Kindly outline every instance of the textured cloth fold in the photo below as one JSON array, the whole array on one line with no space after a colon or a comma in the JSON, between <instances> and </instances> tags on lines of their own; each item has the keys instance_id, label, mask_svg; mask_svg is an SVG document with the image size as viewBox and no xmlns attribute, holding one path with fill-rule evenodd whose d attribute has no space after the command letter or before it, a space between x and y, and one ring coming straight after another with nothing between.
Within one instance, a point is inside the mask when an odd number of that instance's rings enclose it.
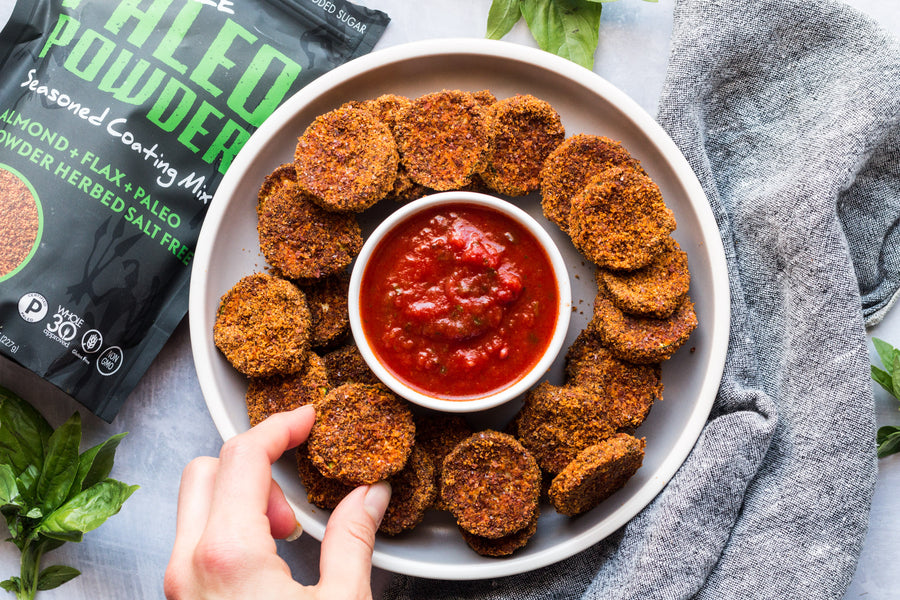
<instances>
[{"instance_id":1,"label":"textured cloth fold","mask_svg":"<svg viewBox=\"0 0 900 600\"><path fill-rule=\"evenodd\" d=\"M493 598L546 599L555 598L840 598L851 580L865 534L876 474L874 409L864 324L877 322L890 306L900 287L900 43L856 11L835 1L807 3L797 0L678 0L675 7L672 48L658 119L685 155L704 188L720 229L728 263L732 318L725 373L710 417L690 456L656 499L618 532L574 557L532 573L490 581L449 582L397 577L385 594L388 599Z\"/></svg>"}]
</instances>

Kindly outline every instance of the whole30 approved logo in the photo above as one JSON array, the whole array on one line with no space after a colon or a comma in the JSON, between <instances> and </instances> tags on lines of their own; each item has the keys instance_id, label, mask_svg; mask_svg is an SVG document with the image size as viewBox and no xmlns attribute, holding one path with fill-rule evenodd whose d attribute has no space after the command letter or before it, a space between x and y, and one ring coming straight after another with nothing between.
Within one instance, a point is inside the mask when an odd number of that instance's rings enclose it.
<instances>
[{"instance_id":1,"label":"whole30 approved logo","mask_svg":"<svg viewBox=\"0 0 900 600\"><path fill-rule=\"evenodd\" d=\"M79 333L79 329L84 325L84 319L77 314L62 306L58 306L57 312L51 318L45 327L44 333L47 337L56 341L67 348Z\"/></svg>"}]
</instances>

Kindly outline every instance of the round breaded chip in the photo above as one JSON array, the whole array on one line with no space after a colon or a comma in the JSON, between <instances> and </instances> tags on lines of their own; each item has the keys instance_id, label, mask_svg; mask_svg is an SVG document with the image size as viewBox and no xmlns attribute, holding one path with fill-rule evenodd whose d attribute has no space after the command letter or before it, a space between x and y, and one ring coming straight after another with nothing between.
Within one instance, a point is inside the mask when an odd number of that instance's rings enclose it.
<instances>
[{"instance_id":1,"label":"round breaded chip","mask_svg":"<svg viewBox=\"0 0 900 600\"><path fill-rule=\"evenodd\" d=\"M390 477L391 497L378 531L385 534L393 536L412 529L421 522L428 507L432 505L436 494L434 478L434 466L430 456L417 445L414 445L405 467L398 473Z\"/></svg>"},{"instance_id":2,"label":"round breaded chip","mask_svg":"<svg viewBox=\"0 0 900 600\"><path fill-rule=\"evenodd\" d=\"M307 493L307 501L314 506L328 510L334 509L345 496L355 489L355 486L346 485L337 480L323 476L313 464L309 456L307 444L303 443L296 448L296 461L299 478Z\"/></svg>"},{"instance_id":3,"label":"round breaded chip","mask_svg":"<svg viewBox=\"0 0 900 600\"><path fill-rule=\"evenodd\" d=\"M669 358L686 342L698 323L693 304L688 295L670 316L663 319L625 314L614 305L605 286L600 286L594 302L593 316L587 328L596 331L603 343L616 357L629 362L643 364L658 363Z\"/></svg>"},{"instance_id":4,"label":"round breaded chip","mask_svg":"<svg viewBox=\"0 0 900 600\"><path fill-rule=\"evenodd\" d=\"M262 203L272 197L274 194L279 193L287 186L296 185L296 173L293 163L286 163L279 166L266 176L257 194L258 203Z\"/></svg>"},{"instance_id":5,"label":"round breaded chip","mask_svg":"<svg viewBox=\"0 0 900 600\"><path fill-rule=\"evenodd\" d=\"M569 516L575 516L591 509L623 487L642 465L644 455L645 441L624 433L620 433L584 450L561 472L553 479L548 492L550 502L559 513Z\"/></svg>"},{"instance_id":6,"label":"round breaded chip","mask_svg":"<svg viewBox=\"0 0 900 600\"><path fill-rule=\"evenodd\" d=\"M540 470L533 456L513 437L496 431L487 430L474 434L456 446L444 460L441 490L444 501L460 527L470 533L492 539L500 538L521 530L528 525L538 505L541 481Z\"/></svg>"},{"instance_id":7,"label":"round breaded chip","mask_svg":"<svg viewBox=\"0 0 900 600\"><path fill-rule=\"evenodd\" d=\"M326 368L329 383L332 388L348 383L376 384L381 382L371 370L363 358L355 343L351 343L325 354L323 358Z\"/></svg>"},{"instance_id":8,"label":"round breaded chip","mask_svg":"<svg viewBox=\"0 0 900 600\"><path fill-rule=\"evenodd\" d=\"M308 439L309 454L314 465L324 476L336 479L347 485L372 484L387 478L403 469L412 448L415 435L413 415L408 404L383 385L345 384L330 391L316 407L316 419Z\"/></svg>"},{"instance_id":9,"label":"round breaded chip","mask_svg":"<svg viewBox=\"0 0 900 600\"><path fill-rule=\"evenodd\" d=\"M569 233L569 216L572 198L581 193L593 177L598 173L615 166L629 167L642 174L645 172L640 165L620 143L606 137L581 133L568 138L558 145L545 161L541 176L542 209L545 217L559 226L562 231Z\"/></svg>"},{"instance_id":10,"label":"round breaded chip","mask_svg":"<svg viewBox=\"0 0 900 600\"><path fill-rule=\"evenodd\" d=\"M543 382L526 394L525 401L515 419L515 428L519 440L535 457L541 468L552 474L558 473L582 450L615 433L615 429L597 397L587 389L576 387L559 387Z\"/></svg>"},{"instance_id":11,"label":"round breaded chip","mask_svg":"<svg viewBox=\"0 0 900 600\"><path fill-rule=\"evenodd\" d=\"M663 242L661 252L645 267L632 271L614 271L606 269L598 269L596 276L606 287L614 304L625 313L663 318L672 314L688 292L690 284L687 255L672 238L668 238Z\"/></svg>"},{"instance_id":12,"label":"round breaded chip","mask_svg":"<svg viewBox=\"0 0 900 600\"><path fill-rule=\"evenodd\" d=\"M311 315L312 327L310 343L313 348L326 348L333 347L347 336L349 329L348 294L350 276L345 270L335 274L300 286L306 296Z\"/></svg>"},{"instance_id":13,"label":"round breaded chip","mask_svg":"<svg viewBox=\"0 0 900 600\"><path fill-rule=\"evenodd\" d=\"M422 448L431 458L435 468L435 484L438 490L440 489L444 459L460 442L466 439L475 432L462 415L443 413L426 413L416 415L416 444ZM434 505L435 509L447 510L440 493L435 496Z\"/></svg>"},{"instance_id":14,"label":"round breaded chip","mask_svg":"<svg viewBox=\"0 0 900 600\"><path fill-rule=\"evenodd\" d=\"M495 102L488 110L488 138L486 160L486 167L480 175L489 188L497 192L511 196L522 196L539 189L542 169L548 156L565 138L565 131L558 114L549 103L527 94L514 96Z\"/></svg>"},{"instance_id":15,"label":"round breaded chip","mask_svg":"<svg viewBox=\"0 0 900 600\"><path fill-rule=\"evenodd\" d=\"M294 162L298 185L318 204L327 210L361 212L386 196L392 187L397 174L398 154L394 138L389 127L366 109L345 106L318 116L298 140L294 156Z\"/></svg>"},{"instance_id":16,"label":"round breaded chip","mask_svg":"<svg viewBox=\"0 0 900 600\"><path fill-rule=\"evenodd\" d=\"M315 204L290 177L296 172L290 165L282 165L267 178L260 190L257 206L259 244L262 252L268 262L287 278L305 280L316 279L344 271L351 263L362 247L363 241L360 227L354 215L330 212Z\"/></svg>"},{"instance_id":17,"label":"round breaded chip","mask_svg":"<svg viewBox=\"0 0 900 600\"><path fill-rule=\"evenodd\" d=\"M502 557L511 555L517 550L524 547L536 532L540 513L538 509L525 527L520 530L496 539L487 538L470 533L464 529L458 528L467 544L480 555L492 557Z\"/></svg>"},{"instance_id":18,"label":"round breaded chip","mask_svg":"<svg viewBox=\"0 0 900 600\"><path fill-rule=\"evenodd\" d=\"M632 270L647 266L663 249L663 244L676 225L673 213L665 204L658 186L648 177L628 167L614 167L602 172L589 183L581 193L572 198L569 219L569 231L573 244L589 259L604 268Z\"/></svg>"},{"instance_id":19,"label":"round breaded chip","mask_svg":"<svg viewBox=\"0 0 900 600\"><path fill-rule=\"evenodd\" d=\"M663 385L661 379L661 369L659 364L635 364L616 358L609 349L604 346L598 332L589 329L583 330L569 348L566 355L566 384L587 389L597 398L615 430L634 430L644 421L654 402L662 399Z\"/></svg>"},{"instance_id":20,"label":"round breaded chip","mask_svg":"<svg viewBox=\"0 0 900 600\"><path fill-rule=\"evenodd\" d=\"M236 370L250 377L257 377L298 372L306 364L311 326L309 310L303 292L290 282L265 273L257 273L241 278L222 298L219 305L213 330L214 343Z\"/></svg>"},{"instance_id":21,"label":"round breaded chip","mask_svg":"<svg viewBox=\"0 0 900 600\"><path fill-rule=\"evenodd\" d=\"M412 100L404 96L393 94L385 94L373 99L360 103L360 107L369 111L390 128L392 134L398 123L402 119L403 115L412 105Z\"/></svg>"},{"instance_id":22,"label":"round breaded chip","mask_svg":"<svg viewBox=\"0 0 900 600\"><path fill-rule=\"evenodd\" d=\"M402 163L412 181L425 187L440 191L459 189L469 184L472 175L481 170L487 145L487 129L483 107L471 92L456 90L446 90L416 98L402 116L394 130Z\"/></svg>"},{"instance_id":23,"label":"round breaded chip","mask_svg":"<svg viewBox=\"0 0 900 600\"><path fill-rule=\"evenodd\" d=\"M254 426L273 414L293 410L307 404L314 404L323 399L329 388L324 361L313 352L308 352L305 366L297 372L289 375L276 375L268 377L254 377L250 378L245 399L250 425Z\"/></svg>"}]
</instances>

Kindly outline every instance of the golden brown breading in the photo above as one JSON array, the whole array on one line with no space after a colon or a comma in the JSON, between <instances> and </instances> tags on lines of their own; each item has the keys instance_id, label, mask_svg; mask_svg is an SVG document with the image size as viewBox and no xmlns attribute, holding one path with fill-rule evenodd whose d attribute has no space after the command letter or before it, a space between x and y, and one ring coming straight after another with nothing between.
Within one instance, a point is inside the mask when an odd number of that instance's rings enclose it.
<instances>
[{"instance_id":1,"label":"golden brown breading","mask_svg":"<svg viewBox=\"0 0 900 600\"><path fill-rule=\"evenodd\" d=\"M560 472L581 450L613 434L616 430L595 395L583 388L554 386L547 382L543 382L526 394L525 402L516 417L515 427L520 441L535 457L542 469L553 474Z\"/></svg>"},{"instance_id":2,"label":"golden brown breading","mask_svg":"<svg viewBox=\"0 0 900 600\"><path fill-rule=\"evenodd\" d=\"M688 292L690 283L687 254L682 251L674 239L667 238L659 254L645 267L632 271L614 271L606 269L598 269L596 275L600 284L605 285L610 294L613 303L625 313L664 318L672 314Z\"/></svg>"},{"instance_id":3,"label":"golden brown breading","mask_svg":"<svg viewBox=\"0 0 900 600\"><path fill-rule=\"evenodd\" d=\"M397 174L398 156L395 140L389 127L367 110L345 106L318 116L299 138L294 157L298 185L318 204L327 210L361 212L386 196L392 187Z\"/></svg>"},{"instance_id":4,"label":"golden brown breading","mask_svg":"<svg viewBox=\"0 0 900 600\"><path fill-rule=\"evenodd\" d=\"M385 94L373 99L360 103L360 107L370 111L380 120L388 126L392 133L405 112L412 106L412 100L404 96L393 94Z\"/></svg>"},{"instance_id":5,"label":"golden brown breading","mask_svg":"<svg viewBox=\"0 0 900 600\"><path fill-rule=\"evenodd\" d=\"M638 365L618 359L603 344L597 331L587 329L582 331L566 352L566 384L587 389L596 397L616 431L636 429L645 419L655 401L662 399L663 385L661 379L661 369L659 364Z\"/></svg>"},{"instance_id":6,"label":"golden brown breading","mask_svg":"<svg viewBox=\"0 0 900 600\"><path fill-rule=\"evenodd\" d=\"M496 557L509 556L517 550L524 547L536 532L540 513L539 509L537 509L528 524L520 530L499 538L493 539L475 535L461 528L459 530L468 545L479 554L483 556Z\"/></svg>"},{"instance_id":7,"label":"golden brown breading","mask_svg":"<svg viewBox=\"0 0 900 600\"><path fill-rule=\"evenodd\" d=\"M367 365L354 342L327 353L323 358L325 362L330 387L337 387L346 383L356 383L375 384L381 382Z\"/></svg>"},{"instance_id":8,"label":"golden brown breading","mask_svg":"<svg viewBox=\"0 0 900 600\"><path fill-rule=\"evenodd\" d=\"M595 298L593 316L587 328L596 331L603 343L614 355L623 360L641 364L657 363L669 358L685 343L698 322L690 297L686 296L680 305L669 317L662 319L625 314L614 305L605 286L601 286Z\"/></svg>"},{"instance_id":9,"label":"golden brown breading","mask_svg":"<svg viewBox=\"0 0 900 600\"><path fill-rule=\"evenodd\" d=\"M306 363L311 325L308 307L302 291L289 282L265 273L256 273L242 278L223 296L220 302L213 331L214 343L237 370L247 376L254 377L293 373L301 369Z\"/></svg>"},{"instance_id":10,"label":"golden brown breading","mask_svg":"<svg viewBox=\"0 0 900 600\"><path fill-rule=\"evenodd\" d=\"M416 415L416 443L430 456L435 467L435 480L438 490L440 485L444 458L462 441L472 435L473 430L463 416L457 414L443 413L425 413ZM435 508L443 510L447 509L439 492L435 498Z\"/></svg>"},{"instance_id":11,"label":"golden brown breading","mask_svg":"<svg viewBox=\"0 0 900 600\"><path fill-rule=\"evenodd\" d=\"M343 498L353 490L354 486L346 485L337 480L323 476L313 464L309 456L307 444L303 442L296 450L296 463L300 480L306 490L308 503L323 509L331 510L335 508Z\"/></svg>"},{"instance_id":12,"label":"golden brown breading","mask_svg":"<svg viewBox=\"0 0 900 600\"><path fill-rule=\"evenodd\" d=\"M471 92L456 90L445 90L416 98L410 108L404 112L395 130L401 160L411 180L425 187L441 191L462 188L470 182L472 175L482 169L487 142L487 130L483 107Z\"/></svg>"},{"instance_id":13,"label":"golden brown breading","mask_svg":"<svg viewBox=\"0 0 900 600\"><path fill-rule=\"evenodd\" d=\"M566 139L547 157L541 175L542 206L545 217L556 224L565 232L569 233L569 215L571 207L571 199L582 191L596 174L614 166L622 166L629 167L643 174L644 172L638 161L632 157L620 143L605 137L580 133Z\"/></svg>"},{"instance_id":14,"label":"golden brown breading","mask_svg":"<svg viewBox=\"0 0 900 600\"><path fill-rule=\"evenodd\" d=\"M491 190L511 196L521 196L539 189L541 172L548 156L565 139L565 131L558 114L548 103L530 95L517 95L495 102L488 110L488 135L486 167L480 176Z\"/></svg>"},{"instance_id":15,"label":"golden brown breading","mask_svg":"<svg viewBox=\"0 0 900 600\"><path fill-rule=\"evenodd\" d=\"M569 219L569 231L573 244L589 259L604 268L632 270L647 266L663 249L663 243L676 226L674 215L664 202L658 186L648 177L629 167L614 167L600 173L578 194L572 198Z\"/></svg>"},{"instance_id":16,"label":"golden brown breading","mask_svg":"<svg viewBox=\"0 0 900 600\"><path fill-rule=\"evenodd\" d=\"M473 96L476 101L480 106L484 107L488 107L492 105L497 102L497 98L491 91L487 89L477 91L473 92Z\"/></svg>"},{"instance_id":17,"label":"golden brown breading","mask_svg":"<svg viewBox=\"0 0 900 600\"><path fill-rule=\"evenodd\" d=\"M393 186L386 198L397 203L406 203L427 196L435 191L414 182L409 176L404 166L401 165L398 169L398 174Z\"/></svg>"},{"instance_id":18,"label":"golden brown breading","mask_svg":"<svg viewBox=\"0 0 900 600\"><path fill-rule=\"evenodd\" d=\"M317 402L324 398L329 388L324 361L313 352L308 352L305 367L293 374L250 378L245 400L251 427L256 425L275 413L292 410L304 405Z\"/></svg>"},{"instance_id":19,"label":"golden brown breading","mask_svg":"<svg viewBox=\"0 0 900 600\"><path fill-rule=\"evenodd\" d=\"M540 490L541 472L533 456L513 437L499 432L488 430L474 434L459 444L444 460L441 490L444 501L462 529L479 536L495 539L509 535L526 527L537 509Z\"/></svg>"},{"instance_id":20,"label":"golden brown breading","mask_svg":"<svg viewBox=\"0 0 900 600\"><path fill-rule=\"evenodd\" d=\"M292 165L282 165L267 177L259 193L257 208L259 241L261 250L268 262L286 277L293 279L316 279L345 270L359 252L363 243L361 229L354 215L327 211L316 204L296 184L291 178L295 172Z\"/></svg>"},{"instance_id":21,"label":"golden brown breading","mask_svg":"<svg viewBox=\"0 0 900 600\"><path fill-rule=\"evenodd\" d=\"M432 505L436 492L434 477L434 466L430 456L415 444L403 470L389 478L391 489L391 498L378 531L388 535L395 535L412 529L421 522L428 507Z\"/></svg>"},{"instance_id":22,"label":"golden brown breading","mask_svg":"<svg viewBox=\"0 0 900 600\"><path fill-rule=\"evenodd\" d=\"M335 274L301 286L306 296L313 326L310 343L313 348L327 348L332 347L344 339L349 331L348 294L350 276L345 270Z\"/></svg>"},{"instance_id":23,"label":"golden brown breading","mask_svg":"<svg viewBox=\"0 0 900 600\"><path fill-rule=\"evenodd\" d=\"M624 433L620 433L584 450L561 472L553 479L548 494L551 503L561 515L574 516L591 509L623 487L642 465L646 441Z\"/></svg>"},{"instance_id":24,"label":"golden brown breading","mask_svg":"<svg viewBox=\"0 0 900 600\"><path fill-rule=\"evenodd\" d=\"M279 166L266 176L258 192L257 198L258 204L264 202L273 196L274 194L279 193L287 186L296 185L296 173L293 163L286 163Z\"/></svg>"},{"instance_id":25,"label":"golden brown breading","mask_svg":"<svg viewBox=\"0 0 900 600\"><path fill-rule=\"evenodd\" d=\"M415 433L413 415L407 403L383 385L346 384L331 390L316 406L316 419L308 439L309 454L313 463L322 474L348 485L371 484L387 478L403 468L412 449Z\"/></svg>"},{"instance_id":26,"label":"golden brown breading","mask_svg":"<svg viewBox=\"0 0 900 600\"><path fill-rule=\"evenodd\" d=\"M402 121L403 115L412 105L412 100L406 97L393 94L385 94L373 99L355 104L359 107L368 110L389 127L396 140L396 130L398 122ZM390 190L386 195L387 199L397 202L405 203L422 197L432 192L427 188L414 182L410 177L401 159L398 164L397 175Z\"/></svg>"}]
</instances>

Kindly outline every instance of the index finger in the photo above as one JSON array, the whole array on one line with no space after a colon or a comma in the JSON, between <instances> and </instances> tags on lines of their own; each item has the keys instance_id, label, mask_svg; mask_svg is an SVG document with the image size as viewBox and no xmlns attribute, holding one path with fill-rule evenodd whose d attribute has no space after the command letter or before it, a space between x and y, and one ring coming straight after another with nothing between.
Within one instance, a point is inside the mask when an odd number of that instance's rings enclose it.
<instances>
[{"instance_id":1,"label":"index finger","mask_svg":"<svg viewBox=\"0 0 900 600\"><path fill-rule=\"evenodd\" d=\"M210 513L210 522L225 526L243 528L242 523L248 523L247 517L261 516L267 529L269 524L265 516L271 488L271 465L287 450L295 447L306 440L315 418L313 405L306 405L292 411L275 414L253 428L226 441L220 451L219 468L216 479Z\"/></svg>"}]
</instances>

